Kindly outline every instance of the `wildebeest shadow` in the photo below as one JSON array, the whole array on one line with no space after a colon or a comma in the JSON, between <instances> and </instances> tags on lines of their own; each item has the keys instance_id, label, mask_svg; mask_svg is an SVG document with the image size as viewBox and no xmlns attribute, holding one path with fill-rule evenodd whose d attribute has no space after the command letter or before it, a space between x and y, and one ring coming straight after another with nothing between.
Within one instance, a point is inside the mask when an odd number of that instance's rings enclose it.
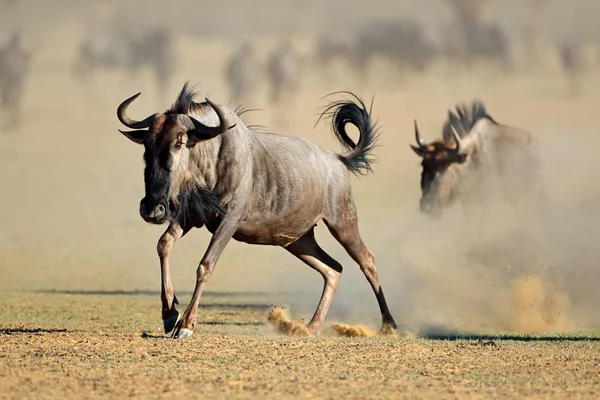
<instances>
[{"instance_id":1,"label":"wildebeest shadow","mask_svg":"<svg viewBox=\"0 0 600 400\"><path fill-rule=\"evenodd\" d=\"M486 344L491 342L500 341L544 342L542 341L557 342L567 342L590 341L600 341L600 337L594 336L587 336L583 334L578 335L576 334L569 335L555 334L542 334L538 335L518 334L481 334L463 333L433 330L420 332L417 336L420 338L432 340L449 341L469 340L472 341L487 342L483 344Z\"/></svg>"},{"instance_id":2,"label":"wildebeest shadow","mask_svg":"<svg viewBox=\"0 0 600 400\"><path fill-rule=\"evenodd\" d=\"M209 309L226 308L231 309L246 310L265 309L273 306L272 304L260 303L241 303L213 302L210 301L211 298L247 298L265 296L266 292L226 292L208 291L203 294L200 304L201 308ZM123 291L119 290L111 291L77 290L41 290L34 293L55 294L78 295L122 296L149 296L160 297L160 291L143 291L145 290ZM178 292L178 297L191 296L192 292ZM270 295L273 296L272 292Z\"/></svg>"},{"instance_id":3,"label":"wildebeest shadow","mask_svg":"<svg viewBox=\"0 0 600 400\"><path fill-rule=\"evenodd\" d=\"M198 322L198 325L215 326L261 326L264 324L260 322L235 322L213 321L206 321L204 322Z\"/></svg>"},{"instance_id":4,"label":"wildebeest shadow","mask_svg":"<svg viewBox=\"0 0 600 400\"><path fill-rule=\"evenodd\" d=\"M4 335L21 334L31 334L52 333L63 333L67 332L67 329L54 329L32 328L0 328L0 334Z\"/></svg>"},{"instance_id":5,"label":"wildebeest shadow","mask_svg":"<svg viewBox=\"0 0 600 400\"><path fill-rule=\"evenodd\" d=\"M160 296L160 291L150 290L38 290L33 293L54 294L81 295L131 296L139 295L144 296ZM235 291L231 292L223 291L205 291L202 297L251 297L278 294L273 292L255 292ZM178 291L177 296L192 296L192 291Z\"/></svg>"},{"instance_id":6,"label":"wildebeest shadow","mask_svg":"<svg viewBox=\"0 0 600 400\"><path fill-rule=\"evenodd\" d=\"M231 326L246 327L244 326L255 327L261 326L264 324L260 322L236 322L214 321L206 321L202 322L198 322L196 326ZM142 332L141 338L146 339L169 339L171 338L170 334L161 335L153 334L146 332Z\"/></svg>"}]
</instances>

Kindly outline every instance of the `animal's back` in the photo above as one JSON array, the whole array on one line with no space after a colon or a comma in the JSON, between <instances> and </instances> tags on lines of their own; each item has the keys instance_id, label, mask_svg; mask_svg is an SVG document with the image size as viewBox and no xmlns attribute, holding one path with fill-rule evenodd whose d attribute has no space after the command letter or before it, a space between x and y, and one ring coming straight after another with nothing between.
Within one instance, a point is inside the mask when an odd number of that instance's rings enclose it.
<instances>
[{"instance_id":1,"label":"animal's back","mask_svg":"<svg viewBox=\"0 0 600 400\"><path fill-rule=\"evenodd\" d=\"M500 124L496 127L497 133L495 137L495 145L502 173L507 175L518 174L525 175L529 173L536 173L539 168L539 144L537 138L530 132L513 126Z\"/></svg>"},{"instance_id":2,"label":"animal's back","mask_svg":"<svg viewBox=\"0 0 600 400\"><path fill-rule=\"evenodd\" d=\"M326 215L328 210L341 201L340 197L350 195L350 179L347 169L334 152L320 147L304 138L265 133L252 132L251 140L253 184L252 191L254 200L250 207L248 217L238 230L237 239L252 243L287 244L295 240L307 231Z\"/></svg>"},{"instance_id":3,"label":"animal's back","mask_svg":"<svg viewBox=\"0 0 600 400\"><path fill-rule=\"evenodd\" d=\"M349 174L347 169L339 159L336 153L332 151L319 146L304 137L286 136L267 133L255 133L253 153L255 166L261 166L255 174L264 174L267 170L271 178L276 178L280 191L287 187L295 191L301 191L312 190L320 192L333 182L349 182Z\"/></svg>"}]
</instances>

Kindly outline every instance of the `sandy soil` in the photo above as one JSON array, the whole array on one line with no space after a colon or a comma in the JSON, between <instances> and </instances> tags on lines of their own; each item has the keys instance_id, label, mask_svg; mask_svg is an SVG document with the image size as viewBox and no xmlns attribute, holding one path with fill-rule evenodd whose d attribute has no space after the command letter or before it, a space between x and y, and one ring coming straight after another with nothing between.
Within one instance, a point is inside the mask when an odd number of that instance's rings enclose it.
<instances>
[{"instance_id":1,"label":"sandy soil","mask_svg":"<svg viewBox=\"0 0 600 400\"><path fill-rule=\"evenodd\" d=\"M571 98L553 53L544 54L542 69L519 68L507 76L484 64L469 73L439 63L425 74L409 74L400 80L383 60L374 60L367 83L359 83L343 64L327 72L309 68L303 78L301 91L286 109L273 111L263 87L251 104L264 110L249 114L246 120L280 133L304 136L327 148L340 149L325 123L312 128L330 92L349 88L369 101L375 95L373 113L382 130L374 175L352 179L362 235L377 257L382 282L395 319L415 335L411 338L338 338L332 331L319 338L280 337L267 326L269 305L287 305L298 322L311 316L322 288L320 277L282 250L231 243L220 260L201 305L200 330L189 342L165 341L159 331L159 268L154 246L163 228L145 225L136 211L143 193L142 150L120 135L114 110L123 99L141 90L143 94L130 109L132 115L141 117L168 107L185 81L199 82L200 92L223 104L230 100L221 69L241 36L253 39L262 57L276 44L277 31L292 35L299 48L308 55L317 28L333 27L368 16L413 14L421 20L445 20L448 13L430 14L440 5L433 0L424 7L383 1L377 7L353 6L340 15L337 0L320 9L312 3L294 15L283 2L272 9L279 19L230 5L221 11L240 23L230 30L215 28L213 19L198 15L199 25L182 24L177 39L180 62L166 100L158 96L148 70L130 78L118 72L100 73L87 88L74 80L69 71L81 32L99 25L107 14L64 0L64 6L47 9L29 1L14 15L3 13L5 33L20 22L26 25L26 39L36 50L25 98L25 123L19 132L0 132L0 221L0 395L7 398L76 397L161 397L202 393L209 397L250 397L267 394L288 397L468 397L585 398L597 391L600 261L600 222L598 172L600 71L593 68L586 74L582 94ZM420 162L407 145L413 142L413 119L417 119L426 139L438 138L448 109L474 98L484 99L491 114L499 121L529 129L540 138L545 177L552 213L533 235L500 200L475 232L466 228L460 208L450 210L441 221L431 221L418 213ZM359 269L321 225L316 230L321 245L346 267L327 323L364 324L376 332L378 319L375 299ZM197 264L210 237L206 231L195 231L175 246L172 277L180 300L189 300ZM558 0L541 22L548 46L554 36L587 29L586 18L571 15L574 11ZM519 7L497 6L493 14L509 27L518 23ZM450 332L477 334L476 340L456 340ZM147 21L160 21L161 12L146 10ZM585 2L580 14L593 15L594 2ZM179 7L171 18L192 18ZM253 29L247 18L257 17Z\"/></svg>"},{"instance_id":2,"label":"sandy soil","mask_svg":"<svg viewBox=\"0 0 600 400\"><path fill-rule=\"evenodd\" d=\"M468 340L449 334L427 338L342 338L326 331L321 337L279 336L267 325L266 316L269 306L264 295L208 293L204 300L197 334L185 341L171 341L159 332L160 321L156 301L157 295L42 294L30 295L1 295L0 312L0 398L157 398L186 396L208 398L408 398L592 398L600 389L597 377L600 349L597 337L582 334L567 336L500 336L480 335Z\"/></svg>"}]
</instances>

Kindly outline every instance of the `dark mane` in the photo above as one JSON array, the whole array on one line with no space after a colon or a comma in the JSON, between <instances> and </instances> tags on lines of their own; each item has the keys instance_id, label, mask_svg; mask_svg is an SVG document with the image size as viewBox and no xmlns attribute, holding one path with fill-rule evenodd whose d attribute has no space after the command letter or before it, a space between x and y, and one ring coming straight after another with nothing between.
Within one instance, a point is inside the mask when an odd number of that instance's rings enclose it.
<instances>
[{"instance_id":1,"label":"dark mane","mask_svg":"<svg viewBox=\"0 0 600 400\"><path fill-rule=\"evenodd\" d=\"M179 204L176 208L176 220L183 226L189 227L193 226L200 227L204 225L215 216L224 216L227 212L226 207L222 205L218 196L206 189L196 184L192 184L182 188L179 195Z\"/></svg>"},{"instance_id":2,"label":"dark mane","mask_svg":"<svg viewBox=\"0 0 600 400\"><path fill-rule=\"evenodd\" d=\"M194 111L197 107L201 106L201 104L194 102L197 92L193 89L195 89L195 85L191 88L188 80L184 85L175 102L167 112L167 114L188 114Z\"/></svg>"},{"instance_id":3,"label":"dark mane","mask_svg":"<svg viewBox=\"0 0 600 400\"><path fill-rule=\"evenodd\" d=\"M255 111L263 111L263 110L255 108L251 108L250 106L244 105L239 105L234 109L234 113L239 117L240 117L244 114Z\"/></svg>"},{"instance_id":4,"label":"dark mane","mask_svg":"<svg viewBox=\"0 0 600 400\"><path fill-rule=\"evenodd\" d=\"M234 113L241 119L242 115L243 115L249 112L264 111L264 109L254 108L249 107L251 106L243 105L239 105L234 109ZM269 134L274 134L268 127L261 125L255 124L245 125L251 132L255 132Z\"/></svg>"},{"instance_id":5,"label":"dark mane","mask_svg":"<svg viewBox=\"0 0 600 400\"><path fill-rule=\"evenodd\" d=\"M468 134L477 122L482 119L487 119L494 123L497 123L488 113L483 101L475 99L470 106L463 103L457 106L455 112L448 110L448 118L443 126L443 137L444 141L453 141L453 136L451 130L452 126L454 128L461 138Z\"/></svg>"},{"instance_id":6,"label":"dark mane","mask_svg":"<svg viewBox=\"0 0 600 400\"><path fill-rule=\"evenodd\" d=\"M175 102L165 114L188 114L197 110L202 107L208 107L207 102L199 103L194 101L197 94L195 90L195 85L191 88L188 80L184 85ZM261 111L261 109L254 108L244 105L239 105L233 112L239 117L249 112L257 111ZM266 127L259 125L248 125L247 127L252 131L266 133L271 133Z\"/></svg>"}]
</instances>

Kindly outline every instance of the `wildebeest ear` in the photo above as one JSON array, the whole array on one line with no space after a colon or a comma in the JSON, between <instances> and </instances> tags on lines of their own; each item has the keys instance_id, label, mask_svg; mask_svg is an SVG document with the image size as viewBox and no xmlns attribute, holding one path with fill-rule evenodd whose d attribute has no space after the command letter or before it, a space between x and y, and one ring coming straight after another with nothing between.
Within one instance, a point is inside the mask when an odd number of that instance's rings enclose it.
<instances>
[{"instance_id":1,"label":"wildebeest ear","mask_svg":"<svg viewBox=\"0 0 600 400\"><path fill-rule=\"evenodd\" d=\"M120 132L132 141L138 144L142 144L144 143L144 139L146 135L148 132L147 130L139 130L125 131L119 130L119 132Z\"/></svg>"},{"instance_id":2,"label":"wildebeest ear","mask_svg":"<svg viewBox=\"0 0 600 400\"><path fill-rule=\"evenodd\" d=\"M424 157L425 151L420 147L415 146L411 144L410 146L412 149L418 156L423 157Z\"/></svg>"},{"instance_id":3,"label":"wildebeest ear","mask_svg":"<svg viewBox=\"0 0 600 400\"><path fill-rule=\"evenodd\" d=\"M461 164L465 162L467 158L467 154L458 154L455 159L455 163L456 162L460 164Z\"/></svg>"}]
</instances>

